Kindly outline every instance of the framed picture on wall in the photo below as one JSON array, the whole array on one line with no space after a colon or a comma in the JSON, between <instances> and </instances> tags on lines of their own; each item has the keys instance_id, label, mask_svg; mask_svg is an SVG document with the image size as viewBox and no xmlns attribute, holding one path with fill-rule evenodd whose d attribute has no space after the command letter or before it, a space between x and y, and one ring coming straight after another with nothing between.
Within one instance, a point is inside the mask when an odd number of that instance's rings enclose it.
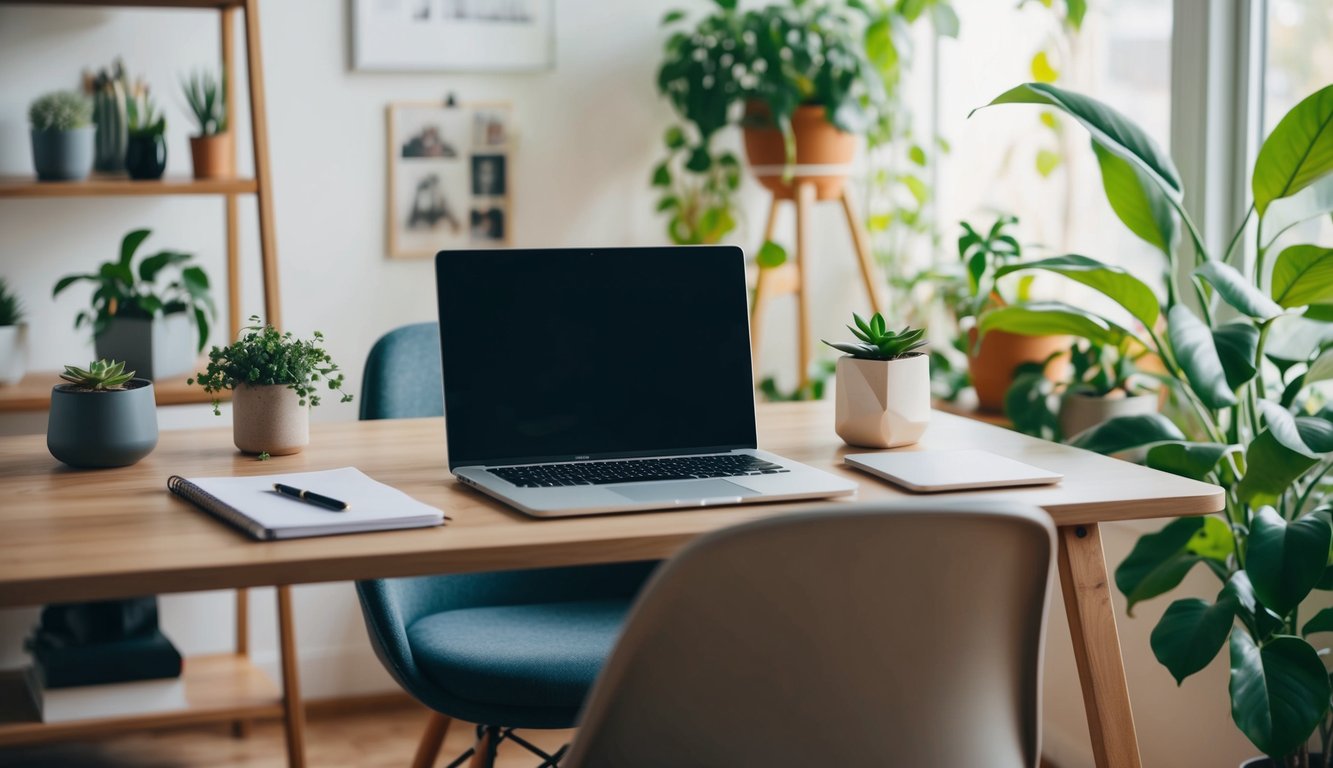
<instances>
[{"instance_id":1,"label":"framed picture on wall","mask_svg":"<svg viewBox=\"0 0 1333 768\"><path fill-rule=\"evenodd\" d=\"M508 72L545 70L554 67L554 0L353 0L352 68L362 71L445 71Z\"/></svg>"},{"instance_id":2,"label":"framed picture on wall","mask_svg":"<svg viewBox=\"0 0 1333 768\"><path fill-rule=\"evenodd\" d=\"M389 256L396 258L432 258L440 250L471 247L506 246L510 243L510 107L499 103L447 105L441 102L398 102L387 108L387 224Z\"/></svg>"}]
</instances>

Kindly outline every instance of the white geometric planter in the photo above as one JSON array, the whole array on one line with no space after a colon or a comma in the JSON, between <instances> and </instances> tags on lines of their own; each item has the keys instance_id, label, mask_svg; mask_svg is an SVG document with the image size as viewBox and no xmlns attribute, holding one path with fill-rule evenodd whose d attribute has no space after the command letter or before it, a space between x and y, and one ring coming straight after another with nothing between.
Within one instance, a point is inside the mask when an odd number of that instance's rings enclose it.
<instances>
[{"instance_id":1,"label":"white geometric planter","mask_svg":"<svg viewBox=\"0 0 1333 768\"><path fill-rule=\"evenodd\" d=\"M859 447L888 448L910 445L918 441L928 425L931 408L929 357L923 353L890 361L869 360L843 356L837 362L835 428L838 435L850 445Z\"/></svg>"},{"instance_id":2,"label":"white geometric planter","mask_svg":"<svg viewBox=\"0 0 1333 768\"><path fill-rule=\"evenodd\" d=\"M27 345L27 325L22 323L17 325L0 326L0 385L15 385L19 383L26 371L28 354Z\"/></svg>"}]
</instances>

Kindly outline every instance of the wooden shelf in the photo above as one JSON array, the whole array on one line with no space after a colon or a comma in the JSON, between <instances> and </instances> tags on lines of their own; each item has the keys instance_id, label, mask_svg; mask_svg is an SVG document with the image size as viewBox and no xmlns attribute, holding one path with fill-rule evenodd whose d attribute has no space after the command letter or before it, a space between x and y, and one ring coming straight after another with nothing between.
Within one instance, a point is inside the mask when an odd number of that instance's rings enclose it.
<instances>
[{"instance_id":1,"label":"wooden shelf","mask_svg":"<svg viewBox=\"0 0 1333 768\"><path fill-rule=\"evenodd\" d=\"M244 0L0 0L0 5L32 5L39 6L70 5L112 7L186 8L208 9L217 10L229 7L240 7Z\"/></svg>"},{"instance_id":2,"label":"wooden shelf","mask_svg":"<svg viewBox=\"0 0 1333 768\"><path fill-rule=\"evenodd\" d=\"M42 411L49 409L52 387L62 382L56 371L29 372L16 386L0 386L0 412ZM198 386L187 385L186 380L191 377L192 373L168 379L154 381L155 399L158 406L187 404L212 403L213 396ZM220 393L219 400L230 400L230 391ZM196 369L202 371L204 363L200 362Z\"/></svg>"},{"instance_id":3,"label":"wooden shelf","mask_svg":"<svg viewBox=\"0 0 1333 768\"><path fill-rule=\"evenodd\" d=\"M49 724L38 722L0 722L0 747L115 734L127 729L142 729L247 719L281 717L283 713L280 689L247 657L235 654L186 657L182 676L186 687L187 708L176 711Z\"/></svg>"},{"instance_id":4,"label":"wooden shelf","mask_svg":"<svg viewBox=\"0 0 1333 768\"><path fill-rule=\"evenodd\" d=\"M121 196L225 195L256 193L257 181L248 178L201 180L185 177L170 177L158 180L134 180L120 176L93 176L83 181L38 181L32 176L0 176L0 198L51 198Z\"/></svg>"}]
</instances>

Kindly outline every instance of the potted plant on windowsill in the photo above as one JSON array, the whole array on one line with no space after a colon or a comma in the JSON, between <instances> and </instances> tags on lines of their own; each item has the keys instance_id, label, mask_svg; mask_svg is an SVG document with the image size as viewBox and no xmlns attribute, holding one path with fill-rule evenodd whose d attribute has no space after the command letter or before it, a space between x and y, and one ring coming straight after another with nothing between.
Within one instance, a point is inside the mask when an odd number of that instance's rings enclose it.
<instances>
[{"instance_id":1,"label":"potted plant on windowsill","mask_svg":"<svg viewBox=\"0 0 1333 768\"><path fill-rule=\"evenodd\" d=\"M158 433L153 383L135 376L135 371L124 371L125 363L99 360L91 363L86 370L68 365L60 377L67 382L53 387L47 430L47 446L52 455L63 463L80 468L106 468L132 465L150 453L157 445Z\"/></svg>"},{"instance_id":2,"label":"potted plant on windowsill","mask_svg":"<svg viewBox=\"0 0 1333 768\"><path fill-rule=\"evenodd\" d=\"M1103 341L1129 338L1161 359L1166 384L1180 412L1175 421L1159 414L1116 417L1079 435L1073 444L1108 454L1147 446L1145 463L1158 469L1214 483L1225 489L1225 511L1219 516L1182 518L1141 539L1114 573L1129 606L1171 592L1198 563L1217 578L1221 587L1213 601L1190 598L1173 601L1151 634L1152 652L1178 682L1206 667L1226 646L1230 669L1229 705L1237 728L1268 758L1249 764L1305 768L1323 764L1307 746L1316 733L1324 756L1333 744L1330 676L1321 655L1333 631L1333 608L1302 615L1301 604L1316 590L1332 590L1333 496L1333 413L1318 388L1333 376L1333 248L1314 244L1277 245L1277 237L1302 222L1333 213L1333 85L1326 86L1291 108L1262 143L1251 176L1252 203L1239 230L1220 248L1209 247L1183 204L1184 189L1172 160L1134 122L1099 101L1049 85L1029 82L998 96L991 104L1037 104L1065 112L1089 131L1111 209L1134 234L1162 252L1165 296L1121 268L1082 256L1038 260L1020 267L1062 275L1107 295L1142 326L1129 330L1096 313L1068 305L1052 305L1023 319L1026 326ZM1240 257L1245 237L1253 237L1253 258ZM1192 252L1183 256L1177 246L1182 234L1192 242Z\"/></svg>"},{"instance_id":3,"label":"potted plant on windowsill","mask_svg":"<svg viewBox=\"0 0 1333 768\"><path fill-rule=\"evenodd\" d=\"M144 257L134 265L135 252L152 230L133 230L122 239L119 260L103 263L95 273L69 275L59 280L53 290L53 298L78 281L95 283L91 309L79 312L75 320L76 330L87 323L92 327L97 356L107 359L120 359L147 379L159 379L188 372L207 341L210 317L216 315L207 276L200 266L187 265L193 255L174 251L164 251ZM157 281L168 270L175 270L175 278L159 288Z\"/></svg>"},{"instance_id":4,"label":"potted plant on windowsill","mask_svg":"<svg viewBox=\"0 0 1333 768\"><path fill-rule=\"evenodd\" d=\"M167 148L165 140L165 118L148 95L146 87L141 86L127 100L126 107L128 131L128 139L124 165L131 178L143 180L153 180L161 178L165 170L167 158Z\"/></svg>"},{"instance_id":5,"label":"potted plant on windowsill","mask_svg":"<svg viewBox=\"0 0 1333 768\"><path fill-rule=\"evenodd\" d=\"M1069 347L1069 337L1061 334L1031 333L1017 322L993 329L995 312L1001 317L1022 316L1029 298L1031 277L1021 277L1011 281L1001 281L1010 271L1008 266L1022 259L1022 246L1009 229L1019 222L1013 215L1000 215L985 234L966 222L961 222L962 232L958 241L958 252L966 274L967 296L959 313L960 328L966 328L968 367L980 410L997 412L1003 409L1005 395L1021 365L1042 363L1045 375L1053 381L1067 376L1067 360L1057 354Z\"/></svg>"},{"instance_id":6,"label":"potted plant on windowsill","mask_svg":"<svg viewBox=\"0 0 1333 768\"><path fill-rule=\"evenodd\" d=\"M188 381L215 395L225 390L232 390L234 444L244 453L276 456L299 453L309 443L309 409L320 405L320 385L341 395L340 402L351 402L352 396L341 391L344 377L323 346L323 335L316 330L311 340L296 339L291 332L280 333L270 325L259 325L259 317L251 316L252 325L242 329L240 339L228 346L211 348L207 369ZM220 402L214 399L214 412L220 415Z\"/></svg>"},{"instance_id":7,"label":"potted plant on windowsill","mask_svg":"<svg viewBox=\"0 0 1333 768\"><path fill-rule=\"evenodd\" d=\"M29 114L33 160L37 178L42 181L74 181L86 179L92 169L94 158L94 127L91 123L92 107L91 101L78 93L70 91L57 91L41 96L30 105Z\"/></svg>"},{"instance_id":8,"label":"potted plant on windowsill","mask_svg":"<svg viewBox=\"0 0 1333 768\"><path fill-rule=\"evenodd\" d=\"M888 448L910 445L917 442L928 425L931 407L929 357L918 349L924 346L924 330L907 327L898 332L889 331L883 316L876 312L868 322L854 313L855 327L847 326L858 341L847 343L824 342L847 355L838 359L836 370L835 427L837 434L850 445L861 447Z\"/></svg>"},{"instance_id":9,"label":"potted plant on windowsill","mask_svg":"<svg viewBox=\"0 0 1333 768\"><path fill-rule=\"evenodd\" d=\"M1045 439L1064 440L1118 416L1151 414L1158 410L1158 395L1144 387L1127 339L1119 345L1079 340L1068 351L1055 354L1070 361L1070 376L1066 379L1053 383L1046 375L1045 369L1048 362L1023 364L1018 368L1013 383L1005 394L1004 413L1018 431ZM1141 350L1139 356L1147 354Z\"/></svg>"},{"instance_id":10,"label":"potted plant on windowsill","mask_svg":"<svg viewBox=\"0 0 1333 768\"><path fill-rule=\"evenodd\" d=\"M233 134L229 131L226 99L225 72L221 78L215 78L211 72L196 72L182 82L185 97L198 126L198 134L190 138L191 156L195 179L220 179L233 178L235 174Z\"/></svg>"},{"instance_id":11,"label":"potted plant on windowsill","mask_svg":"<svg viewBox=\"0 0 1333 768\"><path fill-rule=\"evenodd\" d=\"M27 359L27 326L24 322L25 311L17 295L13 293L4 279L0 277L0 385L13 385L19 383L26 371Z\"/></svg>"}]
</instances>

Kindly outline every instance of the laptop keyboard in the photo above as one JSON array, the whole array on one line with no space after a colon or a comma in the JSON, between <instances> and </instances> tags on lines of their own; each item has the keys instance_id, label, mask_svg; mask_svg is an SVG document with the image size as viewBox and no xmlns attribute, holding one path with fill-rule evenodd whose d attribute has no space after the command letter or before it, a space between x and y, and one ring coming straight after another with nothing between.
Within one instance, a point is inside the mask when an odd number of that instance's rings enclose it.
<instances>
[{"instance_id":1,"label":"laptop keyboard","mask_svg":"<svg viewBox=\"0 0 1333 768\"><path fill-rule=\"evenodd\" d=\"M782 473L791 471L777 464L746 454L719 454L668 458L599 461L529 465L495 468L488 471L520 487L544 487L590 485L704 478L751 476Z\"/></svg>"}]
</instances>

